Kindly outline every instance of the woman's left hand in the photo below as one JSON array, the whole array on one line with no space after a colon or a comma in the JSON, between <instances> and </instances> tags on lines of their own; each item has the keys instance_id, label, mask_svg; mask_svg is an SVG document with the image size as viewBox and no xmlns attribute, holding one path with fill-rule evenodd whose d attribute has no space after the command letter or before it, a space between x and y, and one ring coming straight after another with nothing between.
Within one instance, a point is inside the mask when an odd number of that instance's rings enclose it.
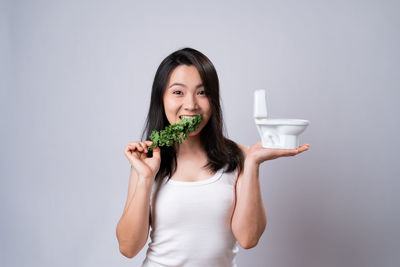
<instances>
[{"instance_id":1,"label":"woman's left hand","mask_svg":"<svg viewBox=\"0 0 400 267\"><path fill-rule=\"evenodd\" d=\"M303 152L309 149L309 144L307 144L300 146L296 149L278 149L266 148L262 147L262 142L260 141L251 146L247 152L246 160L247 158L253 161L257 164L260 164L265 161L275 159L281 157L283 157L294 156Z\"/></svg>"}]
</instances>

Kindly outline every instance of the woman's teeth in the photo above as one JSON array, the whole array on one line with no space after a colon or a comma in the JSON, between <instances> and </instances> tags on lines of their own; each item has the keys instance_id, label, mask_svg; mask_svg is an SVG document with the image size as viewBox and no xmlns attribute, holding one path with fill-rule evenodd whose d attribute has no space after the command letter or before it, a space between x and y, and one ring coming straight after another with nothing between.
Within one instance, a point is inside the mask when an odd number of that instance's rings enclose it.
<instances>
[{"instance_id":1,"label":"woman's teeth","mask_svg":"<svg viewBox=\"0 0 400 267\"><path fill-rule=\"evenodd\" d=\"M195 116L180 116L181 119L187 118L191 118Z\"/></svg>"}]
</instances>

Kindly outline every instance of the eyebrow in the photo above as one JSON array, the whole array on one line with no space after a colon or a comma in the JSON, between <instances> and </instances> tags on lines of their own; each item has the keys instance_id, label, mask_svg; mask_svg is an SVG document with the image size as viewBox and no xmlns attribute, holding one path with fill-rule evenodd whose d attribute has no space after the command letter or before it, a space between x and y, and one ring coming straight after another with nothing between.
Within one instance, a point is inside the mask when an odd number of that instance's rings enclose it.
<instances>
[{"instance_id":1,"label":"eyebrow","mask_svg":"<svg viewBox=\"0 0 400 267\"><path fill-rule=\"evenodd\" d=\"M181 86L187 88L187 86L181 83L173 83L169 88L173 87L174 86ZM203 83L201 83L197 85L196 88L196 89L199 88L203 87Z\"/></svg>"}]
</instances>

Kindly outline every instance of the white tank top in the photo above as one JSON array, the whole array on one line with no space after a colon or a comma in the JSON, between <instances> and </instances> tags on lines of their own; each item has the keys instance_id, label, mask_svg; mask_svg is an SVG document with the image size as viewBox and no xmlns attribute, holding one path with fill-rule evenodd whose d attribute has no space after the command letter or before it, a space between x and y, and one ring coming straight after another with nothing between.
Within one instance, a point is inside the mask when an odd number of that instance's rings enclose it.
<instances>
[{"instance_id":1,"label":"white tank top","mask_svg":"<svg viewBox=\"0 0 400 267\"><path fill-rule=\"evenodd\" d=\"M229 174L225 172L227 166L219 170L209 179L193 182L170 180L166 182L167 176L161 181L153 184L150 209L152 219L149 246L142 267L236 267L235 257L239 249L237 242L232 232L231 223L235 202L235 184L237 177L237 169Z\"/></svg>"}]
</instances>

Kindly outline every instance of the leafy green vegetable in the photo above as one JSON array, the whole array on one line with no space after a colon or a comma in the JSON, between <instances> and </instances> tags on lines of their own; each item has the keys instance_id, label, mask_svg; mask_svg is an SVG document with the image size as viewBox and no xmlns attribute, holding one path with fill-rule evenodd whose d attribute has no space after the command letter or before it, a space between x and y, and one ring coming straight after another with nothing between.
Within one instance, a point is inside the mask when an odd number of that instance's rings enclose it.
<instances>
[{"instance_id":1,"label":"leafy green vegetable","mask_svg":"<svg viewBox=\"0 0 400 267\"><path fill-rule=\"evenodd\" d=\"M183 139L187 139L187 133L194 131L198 128L202 120L202 116L200 114L190 118L185 118L181 120L177 123L169 125L163 130L159 131L153 130L149 138L153 141L153 145L148 148L149 152L157 146L172 146L175 140L182 144L181 134Z\"/></svg>"}]
</instances>

